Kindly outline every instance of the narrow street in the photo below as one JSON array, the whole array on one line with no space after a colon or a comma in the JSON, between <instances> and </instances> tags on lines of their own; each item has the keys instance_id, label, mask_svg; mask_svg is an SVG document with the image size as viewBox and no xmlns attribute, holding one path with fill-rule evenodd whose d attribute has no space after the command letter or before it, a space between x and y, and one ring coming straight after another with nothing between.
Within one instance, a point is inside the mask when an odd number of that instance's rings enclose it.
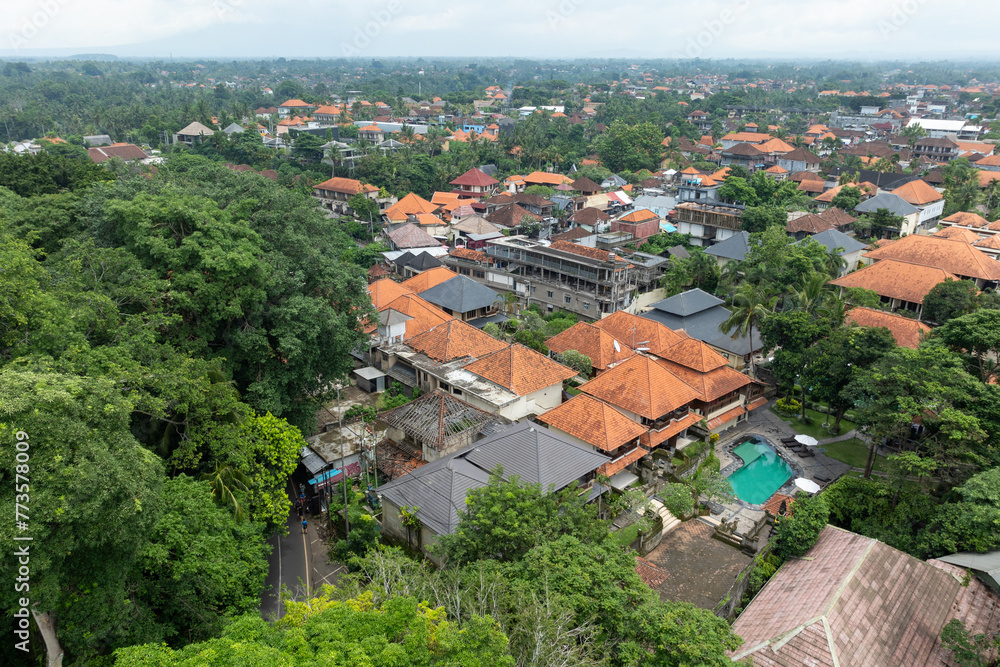
<instances>
[{"instance_id":1,"label":"narrow street","mask_svg":"<svg viewBox=\"0 0 1000 667\"><path fill-rule=\"evenodd\" d=\"M307 592L315 592L324 583L335 585L337 572L344 568L328 561L327 547L319 537L318 525L326 516L307 516L309 524L306 535L302 532L300 519L293 506L286 522L287 536L273 535L269 541L273 548L269 558L269 569L264 591L261 596L260 614L267 620L280 618L284 610L279 598L283 584L295 599L303 599ZM298 484L305 483L306 479L295 476L288 481L287 490L293 505L297 494Z\"/></svg>"}]
</instances>

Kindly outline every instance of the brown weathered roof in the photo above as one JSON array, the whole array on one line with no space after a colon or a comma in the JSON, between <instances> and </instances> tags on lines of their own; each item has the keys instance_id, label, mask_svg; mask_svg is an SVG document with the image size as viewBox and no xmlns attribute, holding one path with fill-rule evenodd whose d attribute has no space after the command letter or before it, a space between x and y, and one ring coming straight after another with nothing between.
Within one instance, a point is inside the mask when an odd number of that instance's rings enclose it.
<instances>
[{"instance_id":1,"label":"brown weathered roof","mask_svg":"<svg viewBox=\"0 0 1000 667\"><path fill-rule=\"evenodd\" d=\"M865 327L882 327L889 328L898 346L916 349L927 334L931 331L931 327L917 320L895 314L863 307L854 307L845 316L845 324L849 325L853 323Z\"/></svg>"},{"instance_id":2,"label":"brown weathered roof","mask_svg":"<svg viewBox=\"0 0 1000 667\"><path fill-rule=\"evenodd\" d=\"M552 351L560 354L569 350L575 350L589 357L593 368L604 371L610 364L616 363L627 358L633 354L633 350L622 341L616 341L613 335L591 324L583 322L579 322L569 328L546 341L547 347Z\"/></svg>"},{"instance_id":3,"label":"brown weathered roof","mask_svg":"<svg viewBox=\"0 0 1000 667\"><path fill-rule=\"evenodd\" d=\"M512 344L501 350L480 358L465 367L465 369L515 393L520 397L559 383L576 375L576 371L554 361L543 355L520 344Z\"/></svg>"},{"instance_id":4,"label":"brown weathered roof","mask_svg":"<svg viewBox=\"0 0 1000 667\"><path fill-rule=\"evenodd\" d=\"M450 256L462 259L487 263L491 261L489 254L463 247L457 247L449 253Z\"/></svg>"},{"instance_id":5,"label":"brown weathered roof","mask_svg":"<svg viewBox=\"0 0 1000 667\"><path fill-rule=\"evenodd\" d=\"M699 372L704 373L727 365L727 359L700 340L693 338L685 338L665 349L657 352L657 356Z\"/></svg>"},{"instance_id":6,"label":"brown weathered roof","mask_svg":"<svg viewBox=\"0 0 1000 667\"><path fill-rule=\"evenodd\" d=\"M562 241L570 242L575 240L593 235L594 233L580 227L574 227L574 228L562 233L554 235L550 239L551 242Z\"/></svg>"},{"instance_id":7,"label":"brown weathered roof","mask_svg":"<svg viewBox=\"0 0 1000 667\"><path fill-rule=\"evenodd\" d=\"M584 193L597 193L601 191L601 187L592 180L586 177L582 177L572 182L573 189Z\"/></svg>"},{"instance_id":8,"label":"brown weathered roof","mask_svg":"<svg viewBox=\"0 0 1000 667\"><path fill-rule=\"evenodd\" d=\"M942 219L942 222L946 222L961 226L977 228L986 226L990 223L985 217L973 212L957 212Z\"/></svg>"},{"instance_id":9,"label":"brown weathered roof","mask_svg":"<svg viewBox=\"0 0 1000 667\"><path fill-rule=\"evenodd\" d=\"M786 224L786 232L793 234L802 233L811 234L815 234L835 228L833 224L815 214L808 214L799 217L791 221Z\"/></svg>"},{"instance_id":10,"label":"brown weathered roof","mask_svg":"<svg viewBox=\"0 0 1000 667\"><path fill-rule=\"evenodd\" d=\"M818 164L821 162L820 158L810 151L803 147L799 147L780 156L779 159L803 162L810 164Z\"/></svg>"},{"instance_id":11,"label":"brown weathered roof","mask_svg":"<svg viewBox=\"0 0 1000 667\"><path fill-rule=\"evenodd\" d=\"M493 224L509 228L515 228L520 226L525 218L532 222L538 222L542 219L516 203L508 204L486 216L486 219Z\"/></svg>"},{"instance_id":12,"label":"brown weathered roof","mask_svg":"<svg viewBox=\"0 0 1000 667\"><path fill-rule=\"evenodd\" d=\"M889 245L866 253L865 257L877 261L888 259L942 269L955 275L991 281L1000 281L1000 263L965 242L928 236L909 235Z\"/></svg>"},{"instance_id":13,"label":"brown weathered roof","mask_svg":"<svg viewBox=\"0 0 1000 667\"><path fill-rule=\"evenodd\" d=\"M608 261L610 253L605 250L594 248L564 241L557 241L548 246L552 249L577 255L600 261ZM615 259L622 262L627 261L618 255L614 255Z\"/></svg>"},{"instance_id":14,"label":"brown weathered roof","mask_svg":"<svg viewBox=\"0 0 1000 667\"><path fill-rule=\"evenodd\" d=\"M447 362L465 357L478 358L502 350L507 344L460 320L453 319L406 340L408 346L438 361Z\"/></svg>"},{"instance_id":15,"label":"brown weathered roof","mask_svg":"<svg viewBox=\"0 0 1000 667\"><path fill-rule=\"evenodd\" d=\"M754 665L792 667L808 665L940 667L954 664L952 657L940 644L939 633L948 620L962 614L962 620L977 628L982 625L983 617L996 614L996 595L974 578L968 591L953 574L962 570L921 561L873 539L827 525L804 558L786 561L735 622L732 630L743 639L743 645L735 651L735 660L751 655ZM974 607L969 604L969 596L992 596L993 604Z\"/></svg>"},{"instance_id":16,"label":"brown weathered roof","mask_svg":"<svg viewBox=\"0 0 1000 667\"><path fill-rule=\"evenodd\" d=\"M935 237L962 241L967 243L974 244L982 240L982 237L969 229L962 227L950 226L937 231L931 235Z\"/></svg>"},{"instance_id":17,"label":"brown weathered roof","mask_svg":"<svg viewBox=\"0 0 1000 667\"><path fill-rule=\"evenodd\" d=\"M678 377L650 358L643 355L635 355L603 373L580 387L581 391L635 414L654 420L688 404L698 398L697 392Z\"/></svg>"},{"instance_id":18,"label":"brown weathered roof","mask_svg":"<svg viewBox=\"0 0 1000 667\"><path fill-rule=\"evenodd\" d=\"M818 215L824 220L828 222L838 229L854 223L857 219L844 210L837 207L829 207Z\"/></svg>"},{"instance_id":19,"label":"brown weathered roof","mask_svg":"<svg viewBox=\"0 0 1000 667\"><path fill-rule=\"evenodd\" d=\"M386 233L396 246L401 249L429 247L440 246L441 244L426 232L412 223L406 223L398 228Z\"/></svg>"},{"instance_id":20,"label":"brown weathered roof","mask_svg":"<svg viewBox=\"0 0 1000 667\"><path fill-rule=\"evenodd\" d=\"M922 303L924 298L933 287L948 279L958 280L957 276L942 269L906 263L893 260L883 260L829 282L833 285L846 288L859 287L875 291L881 296L898 299L913 303Z\"/></svg>"},{"instance_id":21,"label":"brown weathered roof","mask_svg":"<svg viewBox=\"0 0 1000 667\"><path fill-rule=\"evenodd\" d=\"M598 222L610 220L610 216L600 209L592 207L586 207L570 215L569 220L575 224L582 225L593 225Z\"/></svg>"},{"instance_id":22,"label":"brown weathered roof","mask_svg":"<svg viewBox=\"0 0 1000 667\"><path fill-rule=\"evenodd\" d=\"M102 163L114 157L127 161L132 160L141 160L145 159L149 156L136 145L125 143L120 143L107 146L87 148L88 154L92 161L96 163Z\"/></svg>"},{"instance_id":23,"label":"brown weathered roof","mask_svg":"<svg viewBox=\"0 0 1000 667\"><path fill-rule=\"evenodd\" d=\"M500 183L498 181L477 168L472 168L449 183L453 185L462 185L486 187Z\"/></svg>"},{"instance_id":24,"label":"brown weathered roof","mask_svg":"<svg viewBox=\"0 0 1000 667\"><path fill-rule=\"evenodd\" d=\"M628 417L613 407L602 401L585 394L579 394L561 405L541 415L538 419L583 441L602 451L610 452L625 444L642 436L648 429Z\"/></svg>"},{"instance_id":25,"label":"brown weathered roof","mask_svg":"<svg viewBox=\"0 0 1000 667\"><path fill-rule=\"evenodd\" d=\"M343 177L335 177L314 186L314 189L323 190L327 190L352 195L364 192L373 192L379 190L375 186L368 184L364 184L357 180Z\"/></svg>"}]
</instances>

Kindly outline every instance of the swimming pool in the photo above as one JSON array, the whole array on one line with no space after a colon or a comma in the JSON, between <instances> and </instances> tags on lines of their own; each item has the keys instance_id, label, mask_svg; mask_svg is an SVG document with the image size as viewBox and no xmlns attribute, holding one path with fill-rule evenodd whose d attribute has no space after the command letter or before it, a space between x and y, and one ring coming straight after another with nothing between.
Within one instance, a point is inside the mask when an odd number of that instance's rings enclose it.
<instances>
[{"instance_id":1,"label":"swimming pool","mask_svg":"<svg viewBox=\"0 0 1000 667\"><path fill-rule=\"evenodd\" d=\"M770 446L759 440L753 439L742 444L733 449L733 453L744 461L744 465L730 475L728 479L735 495L742 501L752 504L762 504L796 474L783 459Z\"/></svg>"}]
</instances>

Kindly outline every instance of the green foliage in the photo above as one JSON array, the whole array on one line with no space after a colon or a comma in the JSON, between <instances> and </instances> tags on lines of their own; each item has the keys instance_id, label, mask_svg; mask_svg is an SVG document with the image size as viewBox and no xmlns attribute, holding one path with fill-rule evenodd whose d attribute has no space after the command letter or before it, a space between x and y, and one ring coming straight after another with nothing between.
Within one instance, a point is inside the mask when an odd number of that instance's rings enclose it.
<instances>
[{"instance_id":1,"label":"green foliage","mask_svg":"<svg viewBox=\"0 0 1000 667\"><path fill-rule=\"evenodd\" d=\"M749 581L736 610L737 616L751 602L756 595L777 571L784 561L771 551L762 557L759 555L755 558L754 565L748 574ZM784 522L788 517L780 519Z\"/></svg>"},{"instance_id":2,"label":"green foliage","mask_svg":"<svg viewBox=\"0 0 1000 667\"><path fill-rule=\"evenodd\" d=\"M935 334L954 351L968 354L968 367L975 372L985 383L998 369L998 351L1000 351L1000 310L988 309L979 309L974 312L949 319L944 325L935 330Z\"/></svg>"},{"instance_id":3,"label":"green foliage","mask_svg":"<svg viewBox=\"0 0 1000 667\"><path fill-rule=\"evenodd\" d=\"M363 194L359 193L352 196L348 201L348 205L357 219L366 222L372 222L370 221L380 222L381 216L378 205L375 201Z\"/></svg>"},{"instance_id":4,"label":"green foliage","mask_svg":"<svg viewBox=\"0 0 1000 667\"><path fill-rule=\"evenodd\" d=\"M482 330L490 336L499 340L503 340L504 336L497 324L490 322L484 326Z\"/></svg>"},{"instance_id":5,"label":"green foliage","mask_svg":"<svg viewBox=\"0 0 1000 667\"><path fill-rule=\"evenodd\" d=\"M682 234L675 232L662 232L647 238L643 244L639 246L638 251L650 254L661 255L671 248L678 246L685 248L693 248L690 244L690 234Z\"/></svg>"},{"instance_id":6,"label":"green foliage","mask_svg":"<svg viewBox=\"0 0 1000 667\"><path fill-rule=\"evenodd\" d=\"M440 535L436 548L450 564L459 565L488 558L504 562L520 561L534 547L562 535L571 535L588 542L608 532L597 519L594 505L585 504L585 499L571 486L559 492L544 492L538 484L521 483L516 475L505 481L499 468L492 473L488 485L469 491L465 511L460 513L458 525L452 535Z\"/></svg>"},{"instance_id":7,"label":"green foliage","mask_svg":"<svg viewBox=\"0 0 1000 667\"><path fill-rule=\"evenodd\" d=\"M859 188L852 186L844 186L838 193L831 202L831 206L850 212L854 210L861 202L863 194Z\"/></svg>"},{"instance_id":8,"label":"green foliage","mask_svg":"<svg viewBox=\"0 0 1000 667\"><path fill-rule=\"evenodd\" d=\"M359 490L349 480L341 482L331 495L329 510L331 517L343 511L344 483L350 484L347 492L348 504L348 518L350 525L349 536L339 538L330 550L330 560L342 563L352 563L354 558L363 557L369 550L379 545L380 535L377 521L367 510L365 494Z\"/></svg>"},{"instance_id":9,"label":"green foliage","mask_svg":"<svg viewBox=\"0 0 1000 667\"><path fill-rule=\"evenodd\" d=\"M971 634L960 619L953 618L942 629L940 636L943 646L952 652L952 660L960 667L990 667L991 664L995 664L989 656L993 652L1000 647L1000 638L986 634Z\"/></svg>"},{"instance_id":10,"label":"green foliage","mask_svg":"<svg viewBox=\"0 0 1000 667\"><path fill-rule=\"evenodd\" d=\"M329 661L333 664L420 666L513 667L515 663L508 651L508 639L489 616L475 616L460 626L448 620L443 608L435 609L408 597L392 598L376 606L370 592L345 601L331 600L332 589L327 589L323 596L300 603L289 603L289 611L273 629L257 615L242 616L226 629L221 637L175 650L153 644L122 649L115 653L116 665L123 667L193 667L205 664L206 656L212 656L212 664L249 664L285 667Z\"/></svg>"},{"instance_id":11,"label":"green foliage","mask_svg":"<svg viewBox=\"0 0 1000 667\"><path fill-rule=\"evenodd\" d=\"M631 125L619 120L615 120L597 142L597 152L604 166L613 171L625 170L634 172L643 169L653 171L659 168L659 162L661 154L663 134L653 123L644 122Z\"/></svg>"},{"instance_id":12,"label":"green foliage","mask_svg":"<svg viewBox=\"0 0 1000 667\"><path fill-rule=\"evenodd\" d=\"M795 500L793 516L783 518L779 523L774 545L774 552L776 556L784 560L802 555L811 548L818 538L821 531L827 524L830 512L825 499L821 496L810 496L800 493Z\"/></svg>"},{"instance_id":13,"label":"green foliage","mask_svg":"<svg viewBox=\"0 0 1000 667\"><path fill-rule=\"evenodd\" d=\"M973 312L977 305L978 289L973 280L964 280L956 281L949 278L933 287L924 298L924 303L923 317L932 322L943 324L954 318L963 316Z\"/></svg>"},{"instance_id":14,"label":"green foliage","mask_svg":"<svg viewBox=\"0 0 1000 667\"><path fill-rule=\"evenodd\" d=\"M793 398L791 397L786 397L777 400L774 406L775 410L781 414L786 416L795 415L801 410L801 403Z\"/></svg>"},{"instance_id":15,"label":"green foliage","mask_svg":"<svg viewBox=\"0 0 1000 667\"><path fill-rule=\"evenodd\" d=\"M744 210L741 219L741 226L742 230L752 233L758 233L763 232L770 227L781 228L783 231L787 223L788 216L785 210L776 206L765 205L767 206L751 206Z\"/></svg>"},{"instance_id":16,"label":"green foliage","mask_svg":"<svg viewBox=\"0 0 1000 667\"><path fill-rule=\"evenodd\" d=\"M98 182L110 179L111 175L107 170L87 159L57 155L46 150L36 155L18 155L11 152L0 152L0 187L4 187L23 197L52 194L62 191L78 191Z\"/></svg>"},{"instance_id":17,"label":"green foliage","mask_svg":"<svg viewBox=\"0 0 1000 667\"><path fill-rule=\"evenodd\" d=\"M542 185L533 185L526 188L524 192L529 195L539 196L545 198L551 197L555 192L554 188Z\"/></svg>"},{"instance_id":18,"label":"green foliage","mask_svg":"<svg viewBox=\"0 0 1000 667\"><path fill-rule=\"evenodd\" d=\"M586 377L592 373L593 369L590 357L575 350L567 350L559 355L559 362L569 367Z\"/></svg>"}]
</instances>

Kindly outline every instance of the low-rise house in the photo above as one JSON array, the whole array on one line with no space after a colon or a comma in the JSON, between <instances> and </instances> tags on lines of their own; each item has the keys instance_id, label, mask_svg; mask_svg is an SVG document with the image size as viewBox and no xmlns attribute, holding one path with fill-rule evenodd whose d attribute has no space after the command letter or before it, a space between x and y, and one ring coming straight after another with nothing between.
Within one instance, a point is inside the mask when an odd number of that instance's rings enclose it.
<instances>
[{"instance_id":1,"label":"low-rise house","mask_svg":"<svg viewBox=\"0 0 1000 667\"><path fill-rule=\"evenodd\" d=\"M840 665L844 667L875 665L940 667L958 665L952 653L941 644L940 632L949 619L960 619L971 635L996 632L996 612L1000 598L975 576L968 580L965 569L934 559L924 562L876 540L827 525L804 557L786 561L744 610L731 628L744 642L731 656L738 661L748 658L759 667L799 667L803 665Z\"/></svg>"},{"instance_id":2,"label":"low-rise house","mask_svg":"<svg viewBox=\"0 0 1000 667\"><path fill-rule=\"evenodd\" d=\"M918 318L922 316L923 301L930 290L938 284L948 279L958 280L957 276L941 268L911 264L890 259L885 259L829 282L830 284L844 289L857 287L874 291L879 295L882 303L891 310L903 309L913 312Z\"/></svg>"},{"instance_id":3,"label":"low-rise house","mask_svg":"<svg viewBox=\"0 0 1000 667\"><path fill-rule=\"evenodd\" d=\"M874 213L880 209L887 209L890 213L904 218L899 229L888 229L883 232L887 234L914 235L919 224L920 209L907 202L898 195L891 193L881 193L861 203L854 209L856 213Z\"/></svg>"},{"instance_id":4,"label":"low-rise house","mask_svg":"<svg viewBox=\"0 0 1000 667\"><path fill-rule=\"evenodd\" d=\"M277 112L279 116L284 117L306 113L307 114L318 107L305 102L297 98L293 98L285 101L277 107Z\"/></svg>"},{"instance_id":5,"label":"low-rise house","mask_svg":"<svg viewBox=\"0 0 1000 667\"><path fill-rule=\"evenodd\" d=\"M212 136L216 131L196 121L194 121L173 135L173 143L179 143L192 144L196 141L202 141L207 137Z\"/></svg>"},{"instance_id":6,"label":"low-rise house","mask_svg":"<svg viewBox=\"0 0 1000 667\"><path fill-rule=\"evenodd\" d=\"M892 194L896 195L919 210L918 221L918 226L927 227L934 225L943 212L944 202L944 196L924 181L918 179L909 182L893 190Z\"/></svg>"},{"instance_id":7,"label":"low-rise house","mask_svg":"<svg viewBox=\"0 0 1000 667\"><path fill-rule=\"evenodd\" d=\"M140 161L147 160L149 157L144 151L137 146L127 143L116 143L99 147L92 147L87 149L88 155L93 162L100 164L112 158L117 158L127 161Z\"/></svg>"},{"instance_id":8,"label":"low-rise house","mask_svg":"<svg viewBox=\"0 0 1000 667\"><path fill-rule=\"evenodd\" d=\"M580 445L557 433L530 422L521 422L494 433L471 446L416 469L379 488L383 509L383 531L417 549L421 549L435 564L442 565L439 557L427 552L427 548L435 543L440 535L453 533L458 525L459 512L465 509L468 491L486 486L493 471L502 465L504 480L516 475L524 483L538 484L544 493L560 490L574 483L582 484L582 490L591 489L596 471L610 460L607 456ZM402 511L404 508L413 513L418 525L404 524Z\"/></svg>"},{"instance_id":9,"label":"low-rise house","mask_svg":"<svg viewBox=\"0 0 1000 667\"><path fill-rule=\"evenodd\" d=\"M858 266L864 253L868 246L858 241L854 238L835 229L829 229L809 237L814 241L823 246L831 253L836 252L844 262L844 266L839 271L840 276L855 270ZM840 209L827 209L831 211Z\"/></svg>"},{"instance_id":10,"label":"low-rise house","mask_svg":"<svg viewBox=\"0 0 1000 667\"><path fill-rule=\"evenodd\" d=\"M327 208L338 213L349 213L350 209L347 203L351 197L360 194L373 201L378 202L379 189L373 185L363 183L355 179L340 177L335 177L314 186L313 191L314 196Z\"/></svg>"},{"instance_id":11,"label":"low-rise house","mask_svg":"<svg viewBox=\"0 0 1000 667\"><path fill-rule=\"evenodd\" d=\"M916 349L930 332L932 328L917 320L904 316L863 307L854 307L845 314L845 324L866 327L883 327L889 329L898 346Z\"/></svg>"},{"instance_id":12,"label":"low-rise house","mask_svg":"<svg viewBox=\"0 0 1000 667\"><path fill-rule=\"evenodd\" d=\"M625 343L615 338L611 333L589 323L579 322L569 328L546 341L546 345L553 353L560 354L572 350L585 355L589 358L594 372L598 373L634 354L633 350Z\"/></svg>"},{"instance_id":13,"label":"low-rise house","mask_svg":"<svg viewBox=\"0 0 1000 667\"><path fill-rule=\"evenodd\" d=\"M816 214L807 214L809 213L795 217L789 216L789 220L786 226L786 232L797 240L801 240L805 238L825 231L834 229L833 225Z\"/></svg>"},{"instance_id":14,"label":"low-rise house","mask_svg":"<svg viewBox=\"0 0 1000 667\"><path fill-rule=\"evenodd\" d=\"M427 289L418 291L422 298L431 303L440 307L443 311L459 320L468 321L496 314L502 301L501 297L494 291L481 283L465 276L460 275L437 284Z\"/></svg>"},{"instance_id":15,"label":"low-rise house","mask_svg":"<svg viewBox=\"0 0 1000 667\"><path fill-rule=\"evenodd\" d=\"M401 250L434 247L442 244L413 223L407 223L397 228L386 232L385 234L390 246L394 250Z\"/></svg>"},{"instance_id":16,"label":"low-rise house","mask_svg":"<svg viewBox=\"0 0 1000 667\"><path fill-rule=\"evenodd\" d=\"M631 235L634 240L640 242L651 236L659 233L660 219L657 214L647 209L638 209L610 222L610 232L623 232Z\"/></svg>"},{"instance_id":17,"label":"low-rise house","mask_svg":"<svg viewBox=\"0 0 1000 667\"><path fill-rule=\"evenodd\" d=\"M441 210L439 206L422 198L418 195L411 192L383 211L382 216L389 224L402 224L412 220L413 216L420 214L434 214Z\"/></svg>"},{"instance_id":18,"label":"low-rise house","mask_svg":"<svg viewBox=\"0 0 1000 667\"><path fill-rule=\"evenodd\" d=\"M1000 280L1000 264L980 250L963 241L939 238L931 236L911 235L865 254L865 258L876 263L886 260L893 260L914 265L939 268L963 279L973 280L980 289L995 286Z\"/></svg>"},{"instance_id":19,"label":"low-rise house","mask_svg":"<svg viewBox=\"0 0 1000 667\"><path fill-rule=\"evenodd\" d=\"M492 196L498 192L500 186L499 181L476 168L472 168L454 180L450 181L451 185L455 186L454 192L463 197L475 199L481 199Z\"/></svg>"},{"instance_id":20,"label":"low-rise house","mask_svg":"<svg viewBox=\"0 0 1000 667\"><path fill-rule=\"evenodd\" d=\"M800 147L777 157L777 165L791 173L804 172L815 173L819 171L821 159L810 151L802 147Z\"/></svg>"},{"instance_id":21,"label":"low-rise house","mask_svg":"<svg viewBox=\"0 0 1000 667\"><path fill-rule=\"evenodd\" d=\"M709 247L705 253L716 258L717 263L721 267L732 261L743 261L750 249L750 236L748 232L744 231L739 231L726 239Z\"/></svg>"}]
</instances>

